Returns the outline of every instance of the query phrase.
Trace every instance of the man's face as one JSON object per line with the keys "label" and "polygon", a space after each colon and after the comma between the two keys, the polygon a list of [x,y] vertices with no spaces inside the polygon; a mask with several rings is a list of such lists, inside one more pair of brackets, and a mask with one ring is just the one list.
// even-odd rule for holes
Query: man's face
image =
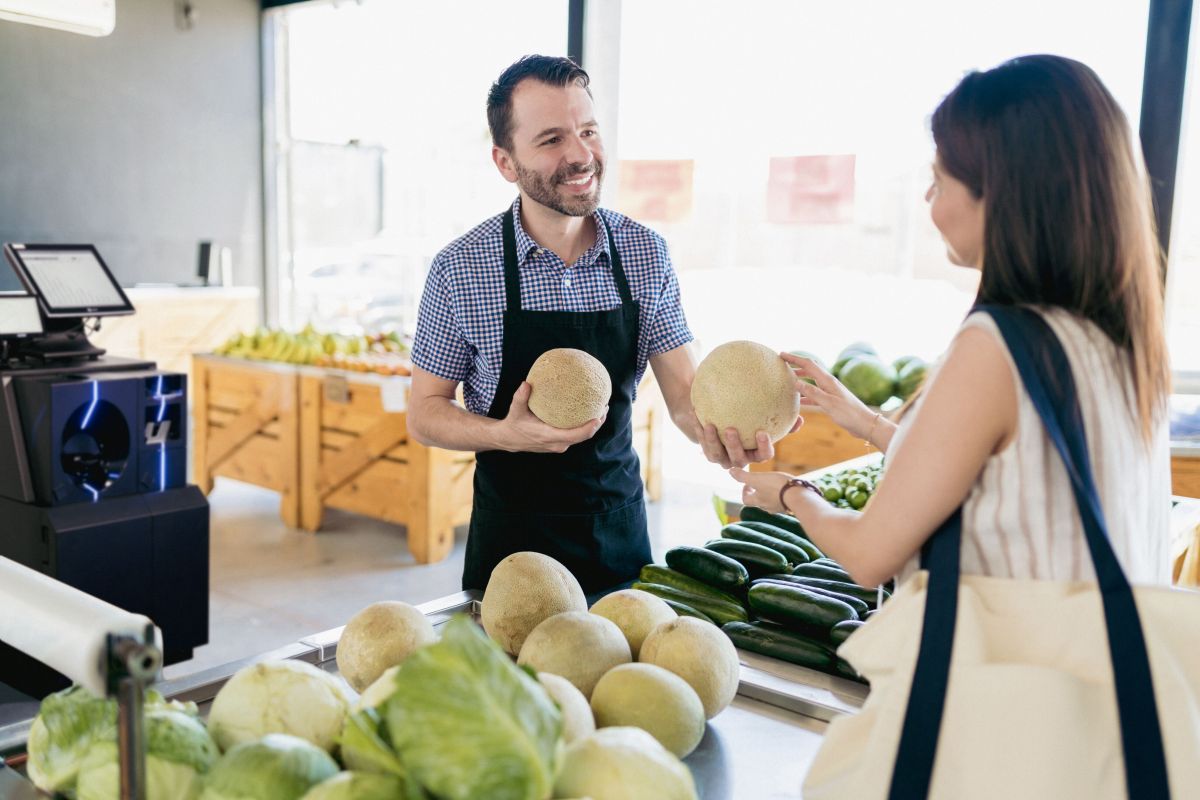
{"label": "man's face", "polygon": [[576,85],[555,87],[534,79],[526,79],[516,86],[512,98],[512,151],[495,149],[494,157],[498,166],[507,179],[518,184],[524,194],[541,205],[568,216],[587,216],[595,211],[599,202],[604,163],[604,153],[591,99],[586,90]]}

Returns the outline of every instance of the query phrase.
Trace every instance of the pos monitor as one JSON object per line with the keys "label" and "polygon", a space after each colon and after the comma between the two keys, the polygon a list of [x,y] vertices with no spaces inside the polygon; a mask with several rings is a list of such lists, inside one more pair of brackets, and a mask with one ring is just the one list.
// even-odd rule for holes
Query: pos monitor
{"label": "pos monitor", "polygon": [[43,313],[47,320],[134,314],[134,308],[93,246],[89,245],[57,245],[9,243],[4,246],[5,255],[28,291],[37,297]]}

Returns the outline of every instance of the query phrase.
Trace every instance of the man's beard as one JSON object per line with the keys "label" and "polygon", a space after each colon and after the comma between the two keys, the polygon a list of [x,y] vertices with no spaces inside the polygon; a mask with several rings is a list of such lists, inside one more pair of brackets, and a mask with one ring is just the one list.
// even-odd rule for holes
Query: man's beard
{"label": "man's beard", "polygon": [[[524,167],[514,159],[514,163],[518,178],[518,186],[533,200],[564,215],[578,217],[587,216],[595,212],[598,206],[603,175],[603,165],[598,159],[591,165],[583,169],[567,167],[557,170],[551,178],[547,179],[535,171]],[[594,171],[595,188],[591,194],[586,196],[563,195],[556,188],[565,181],[580,177]]]}

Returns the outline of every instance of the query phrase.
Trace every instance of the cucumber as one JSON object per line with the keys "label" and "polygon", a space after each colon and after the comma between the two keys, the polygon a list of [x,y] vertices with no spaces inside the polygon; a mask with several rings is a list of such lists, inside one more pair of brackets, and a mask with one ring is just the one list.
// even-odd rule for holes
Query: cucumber
{"label": "cucumber", "polygon": [[768,575],[754,581],[752,585],[762,582],[773,582],[789,586],[801,585],[805,590],[833,597],[851,606],[860,620],[871,611],[867,603],[858,598],[832,591],[811,586],[807,586],[786,580],[787,575]]}
{"label": "cucumber", "polygon": [[673,600],[701,612],[707,616],[716,624],[720,625],[732,621],[746,621],[748,617],[746,610],[740,605],[717,601],[689,593],[673,587],[649,583],[635,582],[631,588],[642,590],[666,600]]}
{"label": "cucumber", "polygon": [[746,567],[751,577],[780,572],[788,568],[787,558],[776,550],[758,544],[731,539],[717,539],[706,543],[705,548],[727,556],[736,560]]}
{"label": "cucumber", "polygon": [[843,659],[835,658],[834,670],[838,675],[857,682],[865,684],[869,682],[863,677],[847,662]]}
{"label": "cucumber", "polygon": [[804,636],[767,623],[752,623],[730,622],[721,628],[737,647],[802,666],[820,670],[834,669],[835,656],[828,646]]}
{"label": "cucumber", "polygon": [[725,602],[741,606],[741,600],[732,594],[711,586],[670,568],[655,564],[643,566],[639,574],[639,580],[642,582],[668,586],[693,594],[713,600]]}
{"label": "cucumber", "polygon": [[749,542],[774,549],[782,554],[790,564],[806,563],[810,559],[804,550],[788,542],[762,532],[753,530],[737,523],[733,523],[725,526],[720,533],[723,538]]}
{"label": "cucumber", "polygon": [[[875,608],[877,603],[877,589],[858,586],[854,583],[802,576],[791,576],[791,582],[795,582],[803,586],[809,586],[826,589],[839,593],[859,598],[868,604],[871,608]],[[890,598],[890,594],[886,590],[882,593],[884,600]]]}
{"label": "cucumber", "polygon": [[797,565],[792,571],[793,575],[806,577],[821,578],[845,582],[854,583],[849,574],[840,567],[835,567],[825,563],[806,563]]}
{"label": "cucumber", "polygon": [[724,589],[735,589],[749,582],[749,574],[747,568],[733,558],[715,551],[691,546],[678,546],[667,552],[665,558],[669,567],[709,585]]}
{"label": "cucumber", "polygon": [[830,629],[829,634],[830,640],[835,647],[841,644],[852,634],[865,624],[860,620],[847,620],[836,624]]}
{"label": "cucumber", "polygon": [[841,564],[828,556],[826,556],[816,559],[811,563],[826,564],[840,569],[844,569]]}
{"label": "cucumber", "polygon": [[747,522],[737,523],[748,529],[763,533],[793,545],[805,552],[810,561],[825,556],[818,547],[806,538],[794,534],[769,523],[751,521]]}
{"label": "cucumber", "polygon": [[685,616],[695,618],[715,625],[712,619],[703,613],[683,603],[673,600],[664,598],[664,602],[669,606],[680,616]]}
{"label": "cucumber", "polygon": [[741,512],[740,517],[742,521],[759,522],[767,523],[801,537],[808,538],[798,520],[789,515],[770,512],[754,506],[744,506]]}
{"label": "cucumber", "polygon": [[760,617],[786,626],[794,630],[809,632],[819,636],[826,636],[830,628],[841,621],[858,619],[858,615],[849,604],[833,597],[809,591],[802,587],[767,581],[754,584],[748,594],[749,607]]}

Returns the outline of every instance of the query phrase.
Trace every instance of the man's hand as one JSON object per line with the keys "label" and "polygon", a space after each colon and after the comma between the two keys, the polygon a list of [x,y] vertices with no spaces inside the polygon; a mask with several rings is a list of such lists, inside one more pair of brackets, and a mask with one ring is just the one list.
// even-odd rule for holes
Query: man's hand
{"label": "man's hand", "polygon": [[[766,433],[762,431],[756,432],[756,447],[748,450],[743,447],[739,433],[733,428],[727,428],[722,435],[713,424],[702,425],[693,411],[692,418],[694,429],[697,433],[697,439],[707,459],[727,469],[744,467],[751,463],[757,463],[772,460],[775,456],[773,445]],[[793,432],[799,429],[803,423],[803,417],[798,417],[791,430]]]}
{"label": "man's hand", "polygon": [[504,451],[517,452],[561,453],[566,451],[570,446],[591,438],[604,423],[607,413],[607,408],[604,416],[570,429],[559,429],[542,422],[529,410],[528,403],[532,386],[527,382],[522,382],[514,394],[507,416],[502,420],[498,437]]}

